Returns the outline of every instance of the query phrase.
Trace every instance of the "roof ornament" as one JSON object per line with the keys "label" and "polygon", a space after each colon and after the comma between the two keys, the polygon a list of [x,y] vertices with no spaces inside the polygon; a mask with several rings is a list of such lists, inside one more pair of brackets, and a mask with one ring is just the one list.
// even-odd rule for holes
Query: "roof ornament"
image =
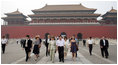
{"label": "roof ornament", "polygon": [[113,10],[113,5],[112,8]]}
{"label": "roof ornament", "polygon": [[81,2],[80,5],[82,5]]}
{"label": "roof ornament", "polygon": [[47,3],[44,5],[47,6]]}
{"label": "roof ornament", "polygon": [[17,10],[18,12],[18,7]]}

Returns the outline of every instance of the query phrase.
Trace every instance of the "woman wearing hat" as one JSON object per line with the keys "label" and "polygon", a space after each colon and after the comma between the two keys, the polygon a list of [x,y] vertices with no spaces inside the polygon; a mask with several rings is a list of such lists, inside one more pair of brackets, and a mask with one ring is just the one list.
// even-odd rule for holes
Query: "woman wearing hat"
{"label": "woman wearing hat", "polygon": [[39,47],[41,44],[39,40],[39,37],[37,35],[35,38],[34,45],[33,52],[35,55],[35,61],[38,59],[39,55]]}

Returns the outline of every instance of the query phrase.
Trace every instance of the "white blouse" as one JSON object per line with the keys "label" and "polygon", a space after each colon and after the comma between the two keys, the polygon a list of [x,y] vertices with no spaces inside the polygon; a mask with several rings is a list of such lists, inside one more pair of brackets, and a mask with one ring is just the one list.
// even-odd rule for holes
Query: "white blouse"
{"label": "white blouse", "polygon": [[64,40],[64,42],[65,42],[64,44],[67,48],[69,45],[69,40],[65,40],[67,41]]}
{"label": "white blouse", "polygon": [[89,44],[93,44],[94,43],[93,39],[90,40],[89,38],[88,43]]}
{"label": "white blouse", "polygon": [[1,39],[1,44],[6,44],[8,40],[6,39]]}

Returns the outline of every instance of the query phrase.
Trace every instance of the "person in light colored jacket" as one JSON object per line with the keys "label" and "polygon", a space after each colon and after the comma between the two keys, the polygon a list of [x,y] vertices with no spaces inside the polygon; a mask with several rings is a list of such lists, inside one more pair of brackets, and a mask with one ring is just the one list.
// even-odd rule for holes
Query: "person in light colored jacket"
{"label": "person in light colored jacket", "polygon": [[69,45],[69,41],[65,35],[64,39],[65,43],[64,44],[64,58],[68,57],[67,56]]}
{"label": "person in light colored jacket", "polygon": [[52,62],[53,64],[54,62],[54,61],[56,50],[56,44],[55,37],[51,37],[51,41],[49,41],[48,50],[50,53],[50,59]]}

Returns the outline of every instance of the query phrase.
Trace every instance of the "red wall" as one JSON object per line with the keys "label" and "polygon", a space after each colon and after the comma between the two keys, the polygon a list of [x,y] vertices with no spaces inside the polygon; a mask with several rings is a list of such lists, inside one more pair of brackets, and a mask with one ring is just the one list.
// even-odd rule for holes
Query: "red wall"
{"label": "red wall", "polygon": [[2,26],[1,29],[2,36],[8,33],[9,35],[10,33],[10,38],[20,38],[26,36],[28,34],[32,36],[30,37],[33,37],[38,34],[40,34],[41,38],[44,38],[45,34],[45,33],[49,32],[47,33],[51,33],[50,34],[55,36],[60,35],[61,32],[66,32],[67,36],[69,37],[73,35],[73,34],[77,35],[77,33],[81,33],[83,34],[83,38],[88,38],[90,36],[95,37],[99,37],[99,38],[103,36],[105,36],[109,38],[115,38],[116,40],[117,36],[117,26]]}

